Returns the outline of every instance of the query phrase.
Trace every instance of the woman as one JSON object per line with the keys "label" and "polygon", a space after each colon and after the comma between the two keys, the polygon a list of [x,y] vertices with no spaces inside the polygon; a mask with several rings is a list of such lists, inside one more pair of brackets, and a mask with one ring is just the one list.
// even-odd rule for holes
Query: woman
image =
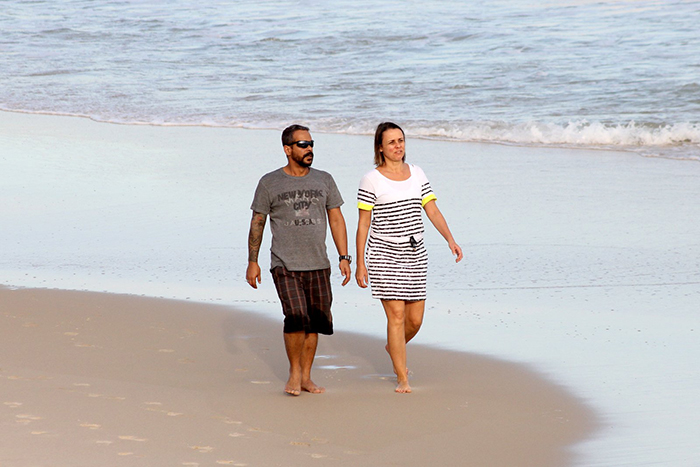
{"label": "woman", "polygon": [[399,126],[391,122],[383,122],[376,128],[374,144],[376,168],[362,178],[358,193],[359,220],[356,239],[357,261],[356,279],[359,286],[365,289],[370,282],[373,297],[380,299],[387,317],[387,350],[391,357],[398,384],[395,390],[399,393],[411,393],[406,365],[406,345],[416,334],[422,325],[426,296],[427,254],[424,246],[423,235],[424,229],[421,210],[424,209],[431,222],[445,239],[458,263],[463,257],[461,248],[454,240],[446,222],[435,202],[436,198],[424,173],[419,167],[405,163],[405,134]]}

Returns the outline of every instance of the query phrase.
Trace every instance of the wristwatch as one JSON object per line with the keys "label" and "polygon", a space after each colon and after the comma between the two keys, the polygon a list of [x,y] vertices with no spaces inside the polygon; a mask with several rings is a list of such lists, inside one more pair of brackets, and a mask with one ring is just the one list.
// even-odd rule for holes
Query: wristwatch
{"label": "wristwatch", "polygon": [[339,257],[339,261],[346,260],[351,264],[352,262],[352,256],[348,255],[340,255]]}

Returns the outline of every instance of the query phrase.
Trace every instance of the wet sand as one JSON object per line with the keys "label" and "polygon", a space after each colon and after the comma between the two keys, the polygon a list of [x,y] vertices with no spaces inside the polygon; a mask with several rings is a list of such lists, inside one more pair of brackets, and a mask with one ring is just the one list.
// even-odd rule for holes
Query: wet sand
{"label": "wet sand", "polygon": [[0,394],[1,465],[5,467],[110,465],[115,466],[236,465],[259,466],[334,465],[373,466],[382,465],[519,466],[548,467],[572,465],[575,460],[568,448],[595,432],[596,416],[579,400],[528,367],[488,357],[410,345],[413,394],[395,395],[391,368],[382,340],[346,332],[321,338],[313,378],[328,389],[326,394],[291,397],[282,393],[287,371],[280,322],[231,307],[123,295],[36,289],[0,289]]}

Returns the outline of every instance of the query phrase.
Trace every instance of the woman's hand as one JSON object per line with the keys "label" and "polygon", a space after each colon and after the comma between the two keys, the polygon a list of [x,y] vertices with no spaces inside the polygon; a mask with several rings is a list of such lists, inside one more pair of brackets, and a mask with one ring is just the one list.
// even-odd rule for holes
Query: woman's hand
{"label": "woman's hand", "polygon": [[364,263],[358,263],[355,274],[358,286],[362,288],[368,288],[368,275],[366,267]]}
{"label": "woman's hand", "polygon": [[461,247],[453,241],[449,243],[449,247],[452,253],[452,254],[456,256],[456,258],[455,262],[457,263],[461,261],[463,257],[463,255]]}

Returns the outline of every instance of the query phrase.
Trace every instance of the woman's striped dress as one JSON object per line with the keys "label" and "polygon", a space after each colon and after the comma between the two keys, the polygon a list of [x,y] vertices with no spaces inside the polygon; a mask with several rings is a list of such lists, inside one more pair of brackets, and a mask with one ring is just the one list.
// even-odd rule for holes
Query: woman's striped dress
{"label": "woman's striped dress", "polygon": [[361,180],[358,192],[358,208],[373,212],[365,257],[373,297],[385,300],[405,300],[410,301],[425,300],[428,258],[423,239],[424,227],[422,217],[422,208],[428,202],[436,199],[429,182],[421,168],[410,164],[411,177],[404,181],[394,181],[387,178],[375,169],[365,175]]}

